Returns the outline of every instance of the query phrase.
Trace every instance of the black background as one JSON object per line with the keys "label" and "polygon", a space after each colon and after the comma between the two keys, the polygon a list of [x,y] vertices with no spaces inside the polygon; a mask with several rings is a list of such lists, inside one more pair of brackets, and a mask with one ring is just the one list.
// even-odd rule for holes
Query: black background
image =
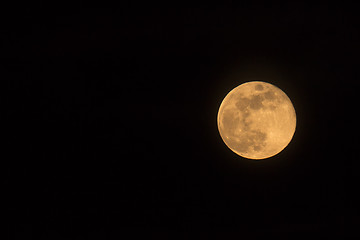
{"label": "black background", "polygon": [[[271,236],[320,236],[331,237],[358,236],[357,228],[360,223],[358,200],[359,165],[355,147],[358,142],[358,116],[357,95],[359,91],[359,22],[355,5],[306,5],[301,3],[269,4],[243,4],[237,7],[223,6],[194,8],[141,6],[104,8],[75,6],[71,8],[33,6],[2,15],[1,71],[4,87],[4,109],[2,114],[5,144],[2,159],[5,165],[4,184],[5,209],[10,211],[7,226],[7,239],[254,239]],[[297,114],[297,127],[292,142],[278,155],[266,160],[252,161],[239,157],[226,147],[217,131],[216,114],[222,100],[231,89],[249,80],[263,80],[278,86],[291,98]]]}

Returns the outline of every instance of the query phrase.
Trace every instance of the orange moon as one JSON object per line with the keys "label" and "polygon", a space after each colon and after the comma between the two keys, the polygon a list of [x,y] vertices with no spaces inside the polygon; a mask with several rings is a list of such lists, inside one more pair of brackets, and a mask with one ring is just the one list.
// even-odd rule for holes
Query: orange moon
{"label": "orange moon", "polygon": [[272,84],[260,81],[251,81],[240,85],[229,92],[223,100],[220,106],[217,117],[218,130],[223,141],[231,150],[240,156],[250,159],[257,160],[268,158],[280,153],[290,142],[295,132],[296,124],[296,114],[292,103],[288,96],[280,89]]}

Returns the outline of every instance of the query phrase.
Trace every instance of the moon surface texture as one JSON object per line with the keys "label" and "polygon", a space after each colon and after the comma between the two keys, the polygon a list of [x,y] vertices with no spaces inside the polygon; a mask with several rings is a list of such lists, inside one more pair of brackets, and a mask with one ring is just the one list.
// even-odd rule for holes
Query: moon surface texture
{"label": "moon surface texture", "polygon": [[228,93],[222,102],[219,109],[217,118],[218,128],[221,137],[225,143],[232,151],[241,156],[250,159],[258,160],[271,157],[282,151],[290,142],[294,134],[296,126],[296,113],[291,101],[283,91],[274,85],[265,82],[257,81],[251,81],[240,85]]}

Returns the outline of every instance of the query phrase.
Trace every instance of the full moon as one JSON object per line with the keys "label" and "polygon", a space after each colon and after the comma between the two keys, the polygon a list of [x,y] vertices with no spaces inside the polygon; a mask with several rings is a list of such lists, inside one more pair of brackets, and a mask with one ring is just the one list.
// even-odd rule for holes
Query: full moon
{"label": "full moon", "polygon": [[220,135],[224,142],[232,151],[241,156],[250,159],[258,160],[271,157],[281,152],[290,142],[294,134],[296,126],[296,113],[291,101],[287,95],[279,88],[271,84],[260,81],[251,81],[240,85],[229,92],[223,100],[218,111],[217,122]]}

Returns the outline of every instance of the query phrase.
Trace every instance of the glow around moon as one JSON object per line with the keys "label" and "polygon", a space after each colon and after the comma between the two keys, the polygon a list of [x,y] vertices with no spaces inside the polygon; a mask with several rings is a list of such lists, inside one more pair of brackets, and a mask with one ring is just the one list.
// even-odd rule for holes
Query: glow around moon
{"label": "glow around moon", "polygon": [[241,156],[246,158],[258,160],[271,157],[282,151],[290,142],[294,134],[296,126],[296,115],[295,110],[289,98],[282,90],[271,84],[259,81],[253,81],[242,84],[229,92],[222,102],[219,109],[217,119],[218,127],[221,137],[225,143],[232,151]]}

